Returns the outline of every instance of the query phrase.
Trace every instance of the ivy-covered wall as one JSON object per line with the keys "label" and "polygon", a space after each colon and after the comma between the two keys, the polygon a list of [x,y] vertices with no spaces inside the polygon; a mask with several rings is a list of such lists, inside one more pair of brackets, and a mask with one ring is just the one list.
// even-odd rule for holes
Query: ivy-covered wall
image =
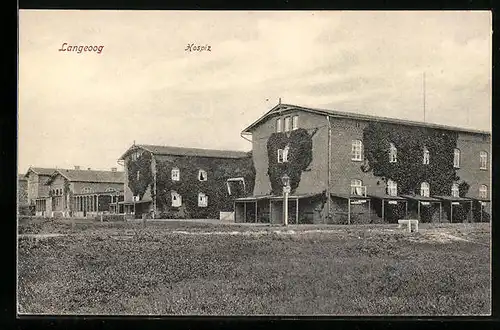
{"label": "ivy-covered wall", "polygon": [[[460,196],[465,196],[468,190],[468,183],[460,180],[453,165],[454,150],[457,145],[458,132],[427,128],[404,126],[378,122],[373,122],[366,126],[363,132],[363,139],[365,162],[360,168],[365,172],[372,171],[375,176],[381,177],[385,183],[390,179],[398,183],[398,194],[420,194],[420,186],[423,181],[430,183],[431,195],[450,195],[452,184],[458,181],[460,189]],[[389,162],[389,148],[391,142],[397,149],[397,162],[393,163]],[[423,150],[424,146],[430,151],[430,161],[428,165],[423,164]]]}
{"label": "ivy-covered wall", "polygon": [[[291,193],[294,193],[300,183],[302,172],[307,171],[313,159],[313,137],[317,130],[310,133],[303,128],[299,128],[290,132],[273,133],[267,141],[268,163],[268,174],[271,185],[271,194],[276,195],[282,194],[283,187],[282,176],[286,173],[290,178]],[[287,145],[289,148],[287,162],[278,163],[278,149],[284,149]]]}
{"label": "ivy-covered wall", "polygon": [[[228,195],[226,183],[227,178],[240,177],[245,178],[246,190],[245,195],[252,195],[252,190],[255,178],[255,171],[250,153],[247,158],[235,159],[209,158],[182,156],[175,156],[166,157],[156,156],[156,197],[157,213],[162,218],[219,218],[219,211],[233,211],[233,198],[244,196]],[[172,190],[181,195],[182,199],[181,207],[173,207],[171,195]],[[198,193],[204,193],[209,198],[207,207],[198,207]],[[180,181],[172,181],[171,172],[174,167],[180,170]],[[200,168],[207,172],[207,181],[199,181],[198,176]]]}
{"label": "ivy-covered wall", "polygon": [[151,162],[152,164],[152,154],[148,152],[143,152],[134,160],[130,158],[126,161],[127,171],[127,180],[128,186],[132,192],[133,196],[138,196],[142,200],[146,191],[148,187],[152,186],[153,182],[153,176]]}

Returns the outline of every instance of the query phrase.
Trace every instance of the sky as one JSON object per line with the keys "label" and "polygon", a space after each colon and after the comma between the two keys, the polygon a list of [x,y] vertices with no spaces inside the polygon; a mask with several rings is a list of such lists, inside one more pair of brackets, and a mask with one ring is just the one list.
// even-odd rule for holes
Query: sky
{"label": "sky", "polygon": [[[119,166],[116,161],[133,143],[248,151],[252,145],[240,136],[241,131],[278,103],[280,97],[283,103],[419,121],[423,121],[423,75],[425,71],[425,98],[426,122],[491,131],[492,65],[492,19],[489,11],[404,12],[336,11],[253,11],[78,11],[20,10],[19,18],[18,171],[23,174],[31,166],[43,167],[108,169]],[[103,46],[101,53],[59,51],[63,43],[79,46]],[[211,51],[193,52],[186,51],[187,44],[210,45]]]}

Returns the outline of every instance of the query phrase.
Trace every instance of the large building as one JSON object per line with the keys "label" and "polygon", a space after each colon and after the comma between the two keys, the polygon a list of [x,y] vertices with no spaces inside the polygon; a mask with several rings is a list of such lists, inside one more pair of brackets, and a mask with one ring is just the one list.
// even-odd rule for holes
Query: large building
{"label": "large building", "polygon": [[81,217],[94,216],[101,213],[116,213],[120,211],[118,202],[123,201],[123,192],[124,172],[118,171],[115,167],[109,171],[93,170],[91,169],[83,170],[78,167],[74,169],[60,169],[38,168],[31,167],[25,175],[28,179],[28,200],[31,205],[35,205],[35,215],[39,216],[52,217],[62,216],[66,217],[71,216]]}
{"label": "large building", "polygon": [[356,223],[389,222],[405,217],[416,217],[423,221],[483,221],[489,219],[491,134],[487,132],[419,122],[379,117],[321,109],[316,109],[287,104],[278,104],[242,131],[242,135],[252,135],[252,155],[256,173],[253,195],[235,200],[235,221],[281,223],[283,218],[282,177],[286,174],[290,179],[291,192],[289,198],[289,223]]}
{"label": "large building", "polygon": [[124,186],[124,212],[132,217],[141,218],[145,215],[155,218],[219,218],[221,212],[231,212],[233,208],[233,198],[251,195],[254,175],[251,154],[247,152],[188,148],[148,145],[137,145],[133,144],[119,159],[125,169]]}

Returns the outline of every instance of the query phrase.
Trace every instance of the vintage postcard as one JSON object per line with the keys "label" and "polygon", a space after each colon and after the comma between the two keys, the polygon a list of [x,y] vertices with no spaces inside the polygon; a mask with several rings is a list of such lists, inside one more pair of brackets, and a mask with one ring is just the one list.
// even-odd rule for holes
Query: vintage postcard
{"label": "vintage postcard", "polygon": [[491,206],[492,12],[485,11],[192,11],[19,10],[19,39],[17,315],[202,315],[443,316],[491,315]]}

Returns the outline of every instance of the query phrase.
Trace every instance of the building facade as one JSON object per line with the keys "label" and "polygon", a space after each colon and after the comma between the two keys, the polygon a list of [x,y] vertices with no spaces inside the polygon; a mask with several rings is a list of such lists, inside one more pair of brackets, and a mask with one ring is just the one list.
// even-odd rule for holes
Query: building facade
{"label": "building facade", "polygon": [[30,167],[25,175],[27,179],[27,187],[28,191],[27,195],[28,199],[28,204],[35,208],[36,215],[41,216],[47,214],[51,214],[50,203],[47,203],[47,199],[49,198],[49,193],[50,187],[46,184],[50,179],[52,174],[56,171],[56,168],[52,168]]}
{"label": "building facade", "polygon": [[404,217],[416,217],[424,221],[483,221],[489,217],[491,183],[490,166],[491,150],[490,133],[446,126],[320,109],[315,109],[286,104],[279,104],[241,132],[252,137],[252,156],[256,172],[253,196],[235,200],[236,221],[282,222],[283,208],[283,185],[280,178],[285,174],[290,177],[289,223],[363,223],[395,221]]}
{"label": "building facade", "polygon": [[[120,212],[119,202],[123,200],[123,192],[124,172],[118,171],[115,167],[109,171],[91,170],[92,169],[82,170],[78,167],[74,169],[55,169],[50,172],[50,169],[45,169],[42,176],[40,169],[32,169],[28,170],[27,176],[35,181],[31,187],[33,194],[30,196],[35,203],[35,215],[49,217],[83,217],[94,216],[99,214],[116,213]],[[30,179],[28,179],[28,191],[30,191]]]}
{"label": "building facade", "polygon": [[119,159],[125,169],[124,186],[124,210],[130,217],[139,218],[146,216],[156,218],[219,218],[220,212],[232,211],[234,197],[241,197],[245,195],[251,195],[254,174],[251,154],[246,152],[202,149],[147,145],[132,145]]}

